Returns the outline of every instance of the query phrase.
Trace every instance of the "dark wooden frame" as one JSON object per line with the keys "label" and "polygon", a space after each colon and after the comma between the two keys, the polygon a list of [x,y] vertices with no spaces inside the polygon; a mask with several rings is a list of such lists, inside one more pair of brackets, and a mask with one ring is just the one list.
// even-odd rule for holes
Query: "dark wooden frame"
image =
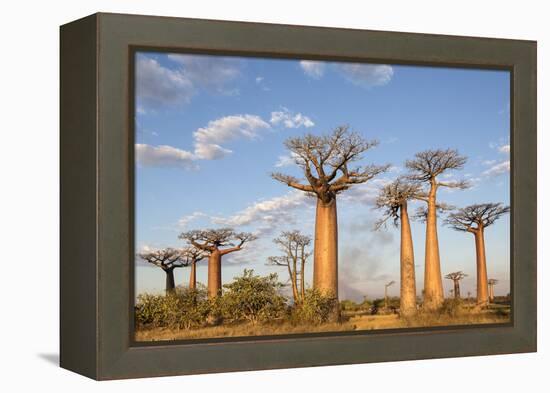
{"label": "dark wooden frame", "polygon": [[[153,376],[435,358],[528,352],[536,350],[536,42],[527,41],[248,23],[99,13],[65,25],[61,27],[61,330],[60,362],[62,367],[99,380]],[[132,340],[133,264],[133,134],[132,54],[139,48],[189,52],[234,54],[244,56],[278,57],[442,66],[504,69],[511,71],[511,199],[512,203],[511,238],[511,279],[513,319],[511,324],[455,328],[391,330],[350,334],[320,334],[261,337],[140,345]]]}

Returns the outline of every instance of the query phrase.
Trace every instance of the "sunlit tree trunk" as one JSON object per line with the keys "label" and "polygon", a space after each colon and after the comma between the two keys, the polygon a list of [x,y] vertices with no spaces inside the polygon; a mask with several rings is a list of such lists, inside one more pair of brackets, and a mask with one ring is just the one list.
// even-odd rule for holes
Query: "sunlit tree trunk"
{"label": "sunlit tree trunk", "polygon": [[195,290],[196,288],[196,262],[192,261],[191,263],[190,278],[189,283],[189,289]]}
{"label": "sunlit tree trunk", "polygon": [[400,311],[401,315],[406,316],[413,315],[416,311],[416,294],[415,271],[413,245],[409,218],[407,208],[407,203],[406,201],[401,204],[400,211],[401,231],[400,270],[401,274],[400,279]]}
{"label": "sunlit tree trunk", "polygon": [[474,234],[475,238],[476,250],[477,274],[477,304],[485,307],[488,303],[488,281],[487,274],[486,259],[484,237],[484,232],[483,227],[478,228]]}
{"label": "sunlit tree trunk", "polygon": [[303,301],[305,297],[305,284],[304,280],[305,276],[305,260],[303,257],[301,261],[300,274],[300,288],[301,300]]}
{"label": "sunlit tree trunk", "polygon": [[208,261],[208,297],[213,298],[219,296],[221,293],[221,254],[219,250],[215,250],[211,252]]}
{"label": "sunlit tree trunk", "polygon": [[459,280],[454,280],[454,298],[456,299],[460,299],[461,295],[460,294],[460,285]]}
{"label": "sunlit tree trunk", "polygon": [[437,228],[437,216],[436,193],[437,185],[433,179],[428,198],[428,209],[426,223],[425,267],[424,286],[424,308],[431,310],[437,309],[443,304],[444,298],[440,262]]}
{"label": "sunlit tree trunk", "polygon": [[[319,199],[317,201],[315,231],[313,281],[314,288],[324,295],[338,298],[338,250],[337,215],[336,199],[334,197],[328,204]],[[329,320],[337,320],[339,317],[339,308],[337,302],[335,308]]]}
{"label": "sunlit tree trunk", "polygon": [[173,268],[169,268],[164,270],[166,274],[166,280],[165,289],[166,293],[170,293],[174,291],[175,287],[174,270]]}

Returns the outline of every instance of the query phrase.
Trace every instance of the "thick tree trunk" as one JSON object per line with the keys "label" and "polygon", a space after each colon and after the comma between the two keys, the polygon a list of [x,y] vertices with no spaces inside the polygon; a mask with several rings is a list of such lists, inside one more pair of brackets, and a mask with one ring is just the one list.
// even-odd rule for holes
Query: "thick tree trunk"
{"label": "thick tree trunk", "polygon": [[[320,198],[317,201],[315,231],[314,250],[313,285],[316,290],[327,296],[333,296],[338,300],[338,240],[337,217],[337,207],[335,197],[328,203],[324,203]],[[336,301],[335,309],[330,318],[331,322],[339,319],[339,305]]]}
{"label": "thick tree trunk", "polygon": [[301,301],[303,301],[305,297],[305,284],[304,280],[305,274],[304,268],[305,270],[305,261],[303,258],[301,262],[300,279],[300,287]]}
{"label": "thick tree trunk", "polygon": [[189,284],[189,289],[194,290],[196,289],[196,262],[192,262],[191,265],[190,275]]}
{"label": "thick tree trunk", "polygon": [[173,292],[175,288],[174,271],[174,269],[165,269],[166,277],[166,279],[165,290],[167,294]]}
{"label": "thick tree trunk", "polygon": [[407,202],[404,202],[400,208],[401,232],[400,268],[400,285],[400,313],[404,316],[408,316],[413,315],[416,311],[416,289],[415,276],[414,255],[412,238],[409,218],[407,208]]}
{"label": "thick tree trunk", "polygon": [[292,290],[294,302],[296,305],[299,301],[298,290],[297,286],[296,277],[296,273],[289,265],[287,266],[289,275],[291,280]]}
{"label": "thick tree trunk", "polygon": [[459,280],[453,280],[454,286],[454,298],[456,299],[460,299],[460,287]]}
{"label": "thick tree trunk", "polygon": [[428,310],[435,310],[442,306],[444,300],[442,280],[440,265],[440,261],[437,228],[436,184],[432,183],[428,199],[428,211],[426,225],[425,267],[424,286],[424,308]]}
{"label": "thick tree trunk", "polygon": [[486,260],[484,238],[484,233],[483,228],[479,228],[474,234],[475,238],[476,250],[477,274],[477,304],[481,306],[486,306],[488,303],[488,282],[487,275]]}
{"label": "thick tree trunk", "polygon": [[221,254],[219,250],[215,250],[210,253],[208,264],[208,297],[213,298],[218,297],[221,293]]}

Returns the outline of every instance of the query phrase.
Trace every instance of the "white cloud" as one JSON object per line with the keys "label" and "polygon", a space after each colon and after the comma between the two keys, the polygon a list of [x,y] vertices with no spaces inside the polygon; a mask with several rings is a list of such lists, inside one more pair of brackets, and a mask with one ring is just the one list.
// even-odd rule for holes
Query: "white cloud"
{"label": "white cloud", "polygon": [[264,233],[270,232],[276,230],[280,225],[293,224],[295,221],[295,213],[297,209],[302,209],[306,206],[314,207],[314,199],[309,197],[306,193],[297,190],[293,190],[284,195],[255,202],[251,205],[243,210],[229,217],[212,217],[212,222],[218,225],[237,227],[251,225],[257,225],[259,228],[259,232]]}
{"label": "white cloud", "polygon": [[194,87],[192,81],[180,70],[172,70],[162,66],[157,60],[144,56],[140,56],[137,61],[136,66],[136,93],[138,104],[139,113],[144,114],[146,111],[145,107],[156,107],[164,105],[172,105],[180,103],[188,103],[194,92]]}
{"label": "white cloud", "polygon": [[292,112],[287,108],[283,107],[281,111],[271,112],[271,116],[270,123],[274,125],[282,124],[285,128],[295,128],[304,127],[306,128],[313,127],[315,124],[310,118],[300,113],[296,113]]}
{"label": "white cloud", "polygon": [[510,162],[511,161],[507,160],[499,163],[493,166],[484,172],[483,173],[484,175],[489,176],[495,176],[510,172]]}
{"label": "white cloud", "polygon": [[169,54],[168,58],[182,67],[182,72],[192,81],[194,85],[211,88],[219,92],[226,92],[224,87],[226,83],[238,77],[240,73],[239,68],[240,60],[235,58],[203,55],[173,54]]}
{"label": "white cloud", "polygon": [[136,64],[136,94],[139,114],[146,114],[149,110],[168,105],[179,105],[188,103],[197,92],[199,88],[207,88],[221,94],[235,94],[235,89],[226,89],[225,85],[239,75],[239,60],[221,57],[209,56],[171,54],[166,57],[175,63],[175,67],[167,67],[154,58],[143,54],[138,56]]}
{"label": "white cloud", "polygon": [[170,146],[167,145],[153,146],[145,144],[136,144],[135,146],[136,162],[141,165],[145,166],[160,167],[182,167],[186,169],[193,169],[197,166],[193,163],[194,157],[193,153]]}
{"label": "white cloud", "polygon": [[280,168],[280,167],[284,167],[294,165],[299,157],[296,153],[291,152],[289,155],[283,155],[279,156],[277,162],[275,163],[275,167]]}
{"label": "white cloud", "polygon": [[206,215],[205,213],[198,211],[196,211],[189,215],[183,217],[178,220],[178,224],[180,228],[186,228],[190,222],[202,217],[205,217]]}
{"label": "white cloud", "polygon": [[223,147],[219,144],[239,138],[245,138],[252,139],[258,136],[258,130],[263,129],[270,128],[270,125],[258,116],[245,114],[247,115],[236,115],[228,116],[209,122],[206,127],[200,128],[194,132],[195,146],[195,154],[197,158],[210,160],[222,158],[232,151]]}
{"label": "white cloud", "polygon": [[299,64],[302,69],[306,75],[312,78],[317,79],[321,78],[324,74],[325,70],[325,62],[316,61],[302,60]]}
{"label": "white cloud", "polygon": [[503,145],[498,148],[499,152],[504,153],[510,153],[510,145],[508,144],[504,144],[506,145]]}
{"label": "white cloud", "polygon": [[388,65],[362,64],[361,63],[346,63],[337,65],[346,79],[357,86],[366,87],[380,86],[389,83],[393,76],[393,68]]}
{"label": "white cloud", "polygon": [[259,76],[255,78],[256,83],[260,84],[264,79],[264,78],[265,77]]}
{"label": "white cloud", "polygon": [[[485,176],[496,176],[510,172],[510,159],[509,159],[499,161],[495,160],[487,160],[482,163],[486,165],[491,167],[482,173]],[[500,144],[500,145],[491,142],[490,147],[498,150],[498,152],[503,154],[509,157],[510,151],[510,144],[508,143]]]}

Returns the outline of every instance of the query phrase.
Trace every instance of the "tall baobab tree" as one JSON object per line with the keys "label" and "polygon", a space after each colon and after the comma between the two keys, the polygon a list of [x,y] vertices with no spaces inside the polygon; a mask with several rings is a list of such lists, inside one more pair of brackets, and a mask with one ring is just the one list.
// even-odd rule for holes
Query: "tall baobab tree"
{"label": "tall baobab tree", "polygon": [[463,278],[467,277],[467,274],[462,272],[463,271],[459,271],[457,272],[453,272],[446,275],[445,278],[453,281],[453,291],[454,297],[455,299],[459,299],[461,298],[460,289],[460,282]]}
{"label": "tall baobab tree", "polygon": [[[300,137],[289,138],[285,141],[285,145],[295,158],[295,162],[303,171],[306,181],[303,183],[295,177],[279,173],[273,173],[272,177],[288,186],[315,196],[317,200],[314,248],[313,287],[324,294],[330,296],[338,297],[338,238],[336,196],[356,184],[365,183],[377,175],[387,170],[388,166],[378,166],[370,165],[362,167],[350,168],[350,164],[363,158],[363,153],[377,145],[377,141],[368,141],[360,135],[354,132],[350,132],[347,126],[339,126],[331,134],[319,136],[310,134]],[[339,312],[337,304],[330,320],[339,319]]]}
{"label": "tall baobab tree", "polygon": [[490,279],[488,280],[488,284],[489,294],[488,292],[489,298],[489,302],[493,303],[495,295],[494,294],[494,287],[498,282],[498,280],[496,279]]}
{"label": "tall baobab tree", "polygon": [[385,225],[388,220],[392,219],[395,226],[401,225],[400,269],[400,313],[405,316],[410,316],[416,312],[416,292],[415,271],[414,254],[410,223],[408,211],[408,201],[415,198],[421,190],[419,185],[410,183],[398,178],[393,182],[385,186],[380,191],[376,203],[376,208],[384,210],[382,219],[377,222],[376,227],[378,229]]}
{"label": "tall baobab tree", "polygon": [[170,248],[148,251],[137,254],[141,259],[162,269],[166,274],[165,291],[168,293],[173,292],[175,288],[174,271],[177,268],[183,267],[187,266],[185,261],[182,258],[182,250]]}
{"label": "tall baobab tree", "polygon": [[196,290],[196,264],[202,260],[207,257],[207,253],[205,251],[193,246],[185,248],[182,252],[182,257],[186,262],[187,266],[191,267],[190,273],[189,284],[189,289]]}
{"label": "tall baobab tree", "polygon": [[305,283],[304,279],[305,271],[305,265],[311,253],[307,249],[311,243],[311,238],[301,234],[298,230],[282,232],[280,236],[272,240],[279,248],[283,254],[279,256],[272,256],[268,258],[268,264],[287,267],[288,272],[292,287],[293,297],[295,304],[301,304],[305,296]]}
{"label": "tall baobab tree", "polygon": [[466,157],[460,155],[457,150],[449,149],[445,150],[439,149],[437,150],[428,150],[417,153],[413,160],[406,160],[406,166],[410,172],[408,178],[413,181],[428,186],[425,195],[420,195],[416,198],[427,203],[425,254],[424,287],[425,292],[424,307],[429,310],[434,310],[440,307],[444,300],[437,229],[437,190],[441,187],[464,189],[468,187],[468,183],[464,181],[441,181],[437,178],[449,170],[462,169],[466,161]]}
{"label": "tall baobab tree", "polygon": [[445,222],[455,230],[472,233],[475,237],[476,253],[477,277],[477,304],[481,306],[487,305],[488,301],[488,286],[485,245],[484,232],[486,228],[492,224],[503,215],[510,211],[509,206],[505,206],[501,203],[487,203],[472,205],[462,208],[453,213],[449,214]]}
{"label": "tall baobab tree", "polygon": [[180,234],[179,238],[186,240],[194,247],[207,253],[208,257],[208,294],[211,299],[220,295],[222,286],[221,271],[221,267],[222,257],[230,253],[242,250],[245,243],[255,240],[257,238],[250,233],[237,233],[231,228],[223,228],[219,229],[193,230]]}
{"label": "tall baobab tree", "polygon": [[392,280],[386,284],[385,283],[384,294],[384,306],[387,310],[388,306],[388,288],[394,284],[396,282]]}

